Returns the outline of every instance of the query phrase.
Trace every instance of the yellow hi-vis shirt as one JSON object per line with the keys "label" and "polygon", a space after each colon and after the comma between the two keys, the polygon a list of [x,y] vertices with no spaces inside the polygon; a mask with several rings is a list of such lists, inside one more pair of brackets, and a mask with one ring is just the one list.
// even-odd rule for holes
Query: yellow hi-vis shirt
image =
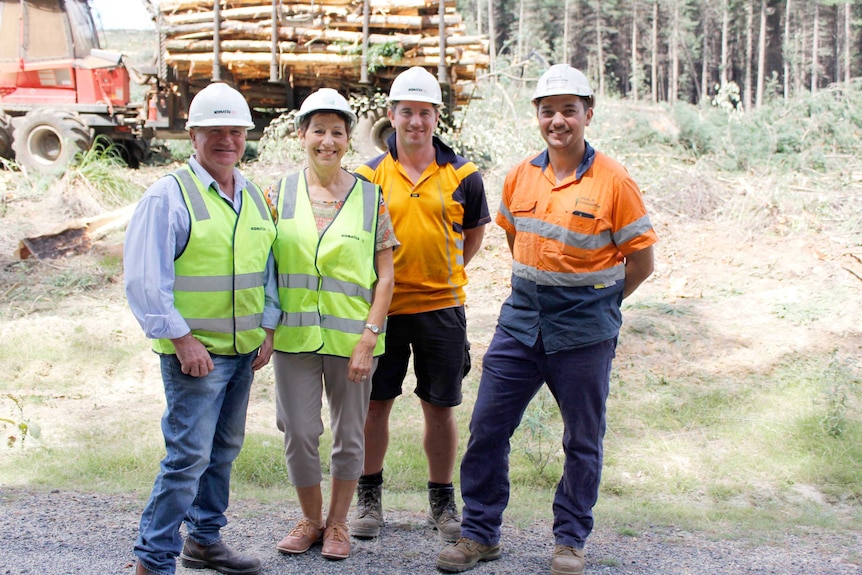
{"label": "yellow hi-vis shirt", "polygon": [[389,315],[413,314],[464,305],[467,277],[464,267],[464,230],[478,227],[491,221],[482,179],[477,167],[434,137],[436,161],[431,163],[415,184],[398,161],[394,134],[388,141],[389,151],[357,168],[357,174],[380,186],[401,246],[393,253],[395,283]]}

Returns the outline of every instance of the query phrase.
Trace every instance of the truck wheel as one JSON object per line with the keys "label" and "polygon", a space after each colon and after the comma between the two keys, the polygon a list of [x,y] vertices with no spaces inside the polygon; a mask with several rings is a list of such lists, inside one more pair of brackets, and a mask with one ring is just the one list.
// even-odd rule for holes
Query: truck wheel
{"label": "truck wheel", "polygon": [[133,169],[137,169],[148,160],[151,144],[149,140],[137,139],[126,139],[115,142],[118,147],[120,155],[128,167]]}
{"label": "truck wheel", "polygon": [[63,172],[79,152],[85,152],[90,148],[92,141],[89,130],[77,114],[51,109],[39,109],[29,112],[14,132],[13,148],[18,162],[24,167],[37,172],[51,174],[58,174]]}
{"label": "truck wheel", "polygon": [[387,151],[386,140],[394,131],[386,114],[386,108],[378,108],[365,113],[360,117],[354,130],[353,143],[354,149],[361,155],[369,157],[378,155]]}
{"label": "truck wheel", "polygon": [[12,159],[14,155],[12,147],[13,137],[13,129],[10,117],[4,113],[0,112],[0,158],[7,159]]}

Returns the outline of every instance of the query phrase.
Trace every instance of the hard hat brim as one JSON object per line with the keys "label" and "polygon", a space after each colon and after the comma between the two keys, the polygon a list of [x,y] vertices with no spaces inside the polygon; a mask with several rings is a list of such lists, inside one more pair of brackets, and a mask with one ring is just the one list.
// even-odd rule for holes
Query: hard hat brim
{"label": "hard hat brim", "polygon": [[439,100],[429,97],[418,96],[414,97],[412,96],[408,98],[389,99],[389,103],[396,104],[400,102],[417,102],[428,103],[437,106],[442,106],[443,102]]}
{"label": "hard hat brim", "polygon": [[248,129],[252,129],[256,126],[254,123],[239,119],[234,121],[223,119],[211,119],[207,120],[203,120],[192,122],[187,122],[184,129],[188,129],[196,127],[214,127],[218,126],[243,127]]}

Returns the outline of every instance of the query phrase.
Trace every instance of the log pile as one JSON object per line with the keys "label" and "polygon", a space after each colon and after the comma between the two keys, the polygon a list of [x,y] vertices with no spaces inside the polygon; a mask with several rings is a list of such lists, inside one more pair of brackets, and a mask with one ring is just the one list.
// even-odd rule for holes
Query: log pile
{"label": "log pile", "polygon": [[[359,88],[364,16],[362,0],[277,0],[277,59],[280,78],[302,93],[325,85],[351,92]],[[409,66],[423,65],[436,76],[440,53],[439,30],[439,0],[370,0],[369,79],[373,86],[386,91],[394,77]],[[222,68],[236,84],[244,86],[244,94],[254,93],[257,85],[261,100],[272,99],[273,89],[266,87],[271,75],[273,18],[272,0],[220,0],[219,52]],[[158,7],[158,28],[163,39],[167,65],[176,68],[179,77],[188,77],[192,83],[210,80],[213,70],[214,28],[214,0],[161,0]],[[453,0],[446,0],[444,19],[446,34],[445,56],[450,84],[459,105],[467,100],[474,80],[489,64],[487,36],[466,35],[464,25]],[[252,101],[252,105],[266,105],[274,102]]]}

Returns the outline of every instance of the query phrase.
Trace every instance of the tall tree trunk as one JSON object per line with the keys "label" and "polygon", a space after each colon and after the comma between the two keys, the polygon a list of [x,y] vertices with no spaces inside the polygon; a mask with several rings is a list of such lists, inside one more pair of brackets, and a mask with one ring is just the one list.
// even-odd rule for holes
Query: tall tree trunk
{"label": "tall tree trunk", "polygon": [[639,83],[638,64],[638,53],[637,49],[638,43],[638,21],[637,6],[638,0],[632,0],[632,18],[631,41],[631,97],[634,101],[638,100]]}
{"label": "tall tree trunk", "polygon": [[743,99],[744,111],[750,111],[752,107],[752,70],[753,48],[753,9],[752,2],[755,0],[746,0],[745,4],[746,26],[745,74],[744,78]]}
{"label": "tall tree trunk", "polygon": [[488,6],[488,23],[489,45],[489,70],[495,82],[497,77],[492,75],[495,73],[496,53],[496,31],[494,9],[495,2],[492,0],[488,0],[487,4]]}
{"label": "tall tree trunk", "polygon": [[678,99],[679,71],[680,33],[679,10],[679,4],[678,0],[674,0],[672,7],[672,16],[671,35],[669,43],[670,75],[668,89],[668,99],[671,104],[676,103]]}
{"label": "tall tree trunk", "polygon": [[597,48],[596,56],[597,58],[597,68],[599,83],[599,95],[604,97],[605,93],[604,51],[603,48],[603,29],[601,7],[601,0],[596,0],[595,17],[596,42]]}
{"label": "tall tree trunk", "polygon": [[728,82],[729,39],[730,15],[728,0],[722,0],[721,8],[722,14],[721,43],[720,70],[720,87],[724,88]]}
{"label": "tall tree trunk", "polygon": [[658,100],[658,21],[659,11],[658,0],[654,0],[653,8],[652,29],[652,39],[651,37],[652,49],[651,76],[651,101],[656,104]]}
{"label": "tall tree trunk", "polygon": [[563,49],[563,62],[570,65],[569,58],[569,51],[568,51],[570,39],[569,37],[570,33],[569,24],[569,0],[565,0],[564,5],[564,26]]}
{"label": "tall tree trunk", "polygon": [[701,84],[702,88],[700,96],[700,103],[703,104],[708,101],[710,85],[709,75],[710,57],[709,40],[711,31],[710,27],[711,21],[709,10],[711,9],[705,6],[703,12],[702,49]]}
{"label": "tall tree trunk", "polygon": [[784,98],[785,102],[789,100],[790,94],[790,63],[792,55],[791,46],[790,26],[791,6],[792,0],[786,0],[785,6],[784,31],[782,42],[783,78]]}
{"label": "tall tree trunk", "polygon": [[852,2],[850,0],[844,4],[844,81],[849,82],[851,78],[851,51],[850,46],[852,42],[851,30],[852,8]]}
{"label": "tall tree trunk", "polygon": [[816,0],[815,0],[814,5],[813,27],[812,36],[812,45],[811,80],[811,85],[810,89],[812,94],[817,91],[819,80],[818,76],[819,60],[819,5]]}
{"label": "tall tree trunk", "polygon": [[766,0],[761,0],[760,11],[760,23],[759,28],[758,51],[757,82],[755,106],[759,108],[763,102],[765,77],[766,41]]}
{"label": "tall tree trunk", "polygon": [[[524,31],[524,8],[525,0],[520,0],[519,3],[518,30],[517,35],[516,56],[515,60],[516,64],[522,62],[524,55],[523,51]],[[520,70],[523,76],[523,66]]]}
{"label": "tall tree trunk", "polygon": [[798,61],[794,63],[796,70],[794,77],[794,94],[801,94],[803,90],[803,85],[805,81],[804,75],[808,72],[807,57],[807,48],[809,44],[809,33],[807,23],[804,12],[804,7],[800,6],[798,13],[799,17],[795,20],[799,29],[798,33],[793,36],[799,39],[795,41],[795,53],[798,57]]}

